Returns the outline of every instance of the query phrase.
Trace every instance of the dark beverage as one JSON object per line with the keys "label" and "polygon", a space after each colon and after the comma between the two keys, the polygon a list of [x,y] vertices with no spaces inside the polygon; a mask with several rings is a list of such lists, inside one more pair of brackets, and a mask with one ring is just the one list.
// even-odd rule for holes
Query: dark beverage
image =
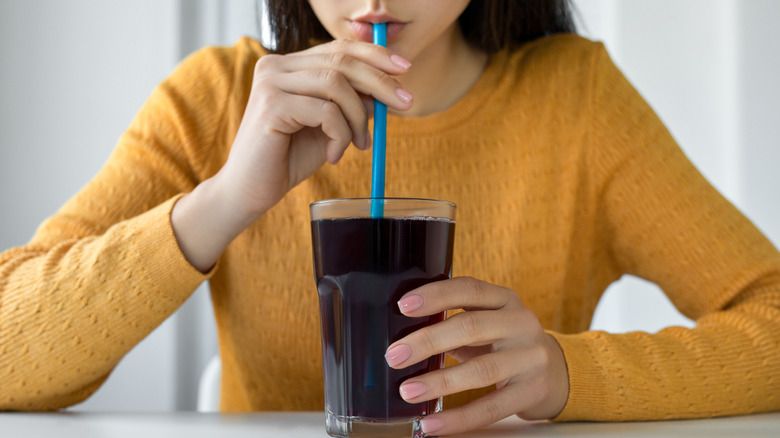
{"label": "dark beverage", "polygon": [[409,318],[400,313],[397,302],[405,293],[427,283],[450,277],[454,224],[449,218],[366,218],[322,219],[312,221],[315,272],[321,310],[324,375],[325,379],[326,411],[339,418],[355,417],[372,421],[410,420],[435,411],[437,400],[411,405],[400,398],[399,385],[408,378],[441,368],[444,355],[438,355],[402,370],[394,370],[387,365],[383,355],[391,343],[422,327],[441,321],[445,314],[422,318]]}

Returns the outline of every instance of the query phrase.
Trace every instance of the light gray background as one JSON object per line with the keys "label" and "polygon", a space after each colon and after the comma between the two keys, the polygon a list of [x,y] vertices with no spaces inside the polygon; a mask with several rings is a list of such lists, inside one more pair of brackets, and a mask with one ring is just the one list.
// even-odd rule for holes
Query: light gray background
{"label": "light gray background", "polygon": [[[165,77],[185,55],[206,44],[232,44],[242,34],[257,36],[254,0],[3,0],[0,4],[0,250],[26,243],[40,222],[55,211],[99,170],[115,143],[155,85]],[[780,110],[780,2],[769,0],[577,0],[584,35],[604,41],[617,64],[653,106],[700,170],[777,244],[780,240],[780,147]],[[206,288],[200,288],[186,305],[122,360],[110,379],[92,398],[72,410],[144,411],[193,410],[198,377],[206,361],[217,351],[214,324]],[[692,325],[677,313],[654,285],[627,277],[609,289],[599,307],[592,328],[621,332],[632,330],[654,331],[669,325]]]}

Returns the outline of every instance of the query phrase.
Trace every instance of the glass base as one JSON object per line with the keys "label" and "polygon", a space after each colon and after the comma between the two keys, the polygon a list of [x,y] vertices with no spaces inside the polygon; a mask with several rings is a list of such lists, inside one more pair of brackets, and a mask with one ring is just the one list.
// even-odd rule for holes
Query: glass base
{"label": "glass base", "polygon": [[421,438],[425,437],[420,426],[420,421],[422,417],[412,420],[382,421],[370,420],[359,417],[350,417],[338,416],[326,411],[326,432],[333,437],[354,438]]}

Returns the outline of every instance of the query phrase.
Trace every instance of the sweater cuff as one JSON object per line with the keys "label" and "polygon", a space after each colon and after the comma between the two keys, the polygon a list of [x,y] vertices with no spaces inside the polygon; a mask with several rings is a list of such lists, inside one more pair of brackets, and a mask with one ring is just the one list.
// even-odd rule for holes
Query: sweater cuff
{"label": "sweater cuff", "polygon": [[207,272],[203,273],[196,269],[186,258],[182,252],[175,236],[171,220],[171,213],[176,202],[184,195],[180,194],[157,206],[138,217],[138,225],[140,229],[144,229],[147,237],[139,241],[139,253],[149,256],[145,268],[149,273],[151,278],[165,279],[169,290],[190,290],[211,277],[216,269],[216,265]]}
{"label": "sweater cuff", "polygon": [[603,391],[606,386],[604,371],[595,358],[587,341],[581,334],[567,335],[551,332],[547,332],[555,338],[562,350],[566,361],[569,381],[569,395],[563,410],[551,421],[585,421],[594,419],[594,413],[606,408],[606,399]]}

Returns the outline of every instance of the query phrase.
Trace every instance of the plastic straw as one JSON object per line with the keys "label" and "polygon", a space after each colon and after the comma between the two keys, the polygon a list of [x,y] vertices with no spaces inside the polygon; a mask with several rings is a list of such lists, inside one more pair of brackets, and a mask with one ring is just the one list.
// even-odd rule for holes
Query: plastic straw
{"label": "plastic straw", "polygon": [[[386,141],[387,108],[385,104],[374,98],[374,114],[372,179],[371,196],[372,200],[371,205],[371,218],[383,217],[383,204],[381,199],[385,196]],[[387,47],[386,38],[386,23],[373,23],[373,43],[383,47]]]}

